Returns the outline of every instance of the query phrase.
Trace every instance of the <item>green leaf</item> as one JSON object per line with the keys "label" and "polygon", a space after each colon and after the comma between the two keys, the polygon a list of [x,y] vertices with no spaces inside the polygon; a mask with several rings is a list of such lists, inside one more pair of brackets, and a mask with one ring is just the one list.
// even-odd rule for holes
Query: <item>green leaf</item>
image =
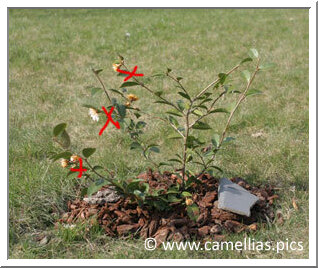
{"label": "green leaf", "polygon": [[141,114],[137,112],[135,112],[134,115],[135,115],[137,119],[141,117]]}
{"label": "green leaf", "polygon": [[103,71],[103,69],[99,69],[95,70],[93,68],[93,72],[96,74],[98,74]]}
{"label": "green leaf", "polygon": [[86,148],[82,150],[82,155],[83,153],[84,157],[88,158],[90,156],[95,153],[96,149],[97,148]]}
{"label": "green leaf", "polygon": [[169,134],[168,139],[183,139],[181,135],[179,134],[180,135],[175,134],[174,135],[170,135]]}
{"label": "green leaf", "polygon": [[245,71],[242,71],[243,76],[247,81],[248,83],[250,80],[251,76],[249,71],[247,70],[243,70]]}
{"label": "green leaf", "polygon": [[206,130],[211,129],[211,127],[206,123],[202,122],[198,121],[200,122],[196,122],[193,126],[193,129]]}
{"label": "green leaf", "polygon": [[170,159],[168,161],[181,163],[182,165],[182,161],[178,159],[174,158]]}
{"label": "green leaf", "polygon": [[251,48],[253,49],[250,49],[249,54],[250,57],[254,58],[258,58],[259,56],[258,52],[255,48]]}
{"label": "green leaf", "polygon": [[164,100],[158,100],[153,103],[164,104],[170,105],[171,104]]}
{"label": "green leaf", "polygon": [[67,130],[63,130],[63,132],[57,137],[55,137],[56,141],[58,141],[59,145],[60,145],[65,149],[69,148],[71,144],[70,138],[67,132],[65,131]]}
{"label": "green leaf", "polygon": [[130,146],[130,148],[131,150],[136,149],[141,149],[142,151],[142,147],[140,143],[136,142],[132,142]]}
{"label": "green leaf", "polygon": [[177,197],[175,194],[169,194],[168,197],[168,201],[172,203],[177,203],[182,201],[182,199],[178,198]]}
{"label": "green leaf", "polygon": [[126,106],[121,104],[117,104],[117,106],[116,104],[118,112],[120,116],[120,117],[124,118],[126,115]]}
{"label": "green leaf", "polygon": [[176,104],[177,102],[177,105],[182,112],[185,108],[185,105],[183,100],[177,100]]}
{"label": "green leaf", "polygon": [[92,88],[91,91],[91,96],[93,96],[98,93],[101,93],[103,90],[100,88]]}
{"label": "green leaf", "polygon": [[135,195],[143,200],[145,200],[145,194],[139,190],[134,190],[133,194],[134,192],[134,196]]}
{"label": "green leaf", "polygon": [[116,89],[109,89],[112,91],[122,96],[124,96],[123,93]]}
{"label": "green leaf", "polygon": [[55,137],[61,134],[65,129],[67,125],[66,123],[62,123],[57,125],[56,125],[53,130],[53,134]]}
{"label": "green leaf", "polygon": [[159,73],[157,74],[152,75],[149,77],[164,77],[167,75],[163,73]]}
{"label": "green leaf", "polygon": [[126,77],[130,75],[128,74],[118,73],[117,76],[124,77]]}
{"label": "green leaf", "polygon": [[220,137],[218,134],[213,134],[212,137],[212,143],[217,149],[219,147]]}
{"label": "green leaf", "polygon": [[149,148],[149,150],[155,152],[156,153],[160,153],[160,149],[157,147],[153,146]]}
{"label": "green leaf", "polygon": [[223,108],[218,108],[213,110],[209,113],[230,113],[227,109]]}
{"label": "green leaf", "polygon": [[259,66],[260,71],[261,70],[267,70],[275,67],[277,65],[274,63],[265,63]]}
{"label": "green leaf", "polygon": [[139,83],[135,82],[125,82],[119,87],[121,88],[125,87],[129,87],[139,85]]}
{"label": "green leaf", "polygon": [[224,73],[219,73],[218,76],[220,78],[219,82],[221,85],[224,84],[225,81],[228,75]]}
{"label": "green leaf", "polygon": [[170,123],[177,127],[179,126],[179,124],[177,120],[177,119],[170,115],[168,119]]}
{"label": "green leaf", "polygon": [[158,91],[154,92],[155,95],[159,97],[163,94],[163,91]]}
{"label": "green leaf", "polygon": [[254,60],[250,57],[248,57],[244,59],[239,63],[242,64],[246,62],[248,62]]}
{"label": "green leaf", "polygon": [[215,169],[221,172],[222,174],[223,172],[223,171],[220,167],[216,166],[211,166],[211,168]]}
{"label": "green leaf", "polygon": [[55,161],[62,158],[65,159],[69,159],[72,155],[72,153],[68,151],[67,151],[60,153],[52,156],[51,158],[54,162]]}
{"label": "green leaf", "polygon": [[103,179],[100,179],[96,181],[91,184],[90,185],[87,189],[87,195],[90,196],[98,191],[104,186],[108,184],[108,182]]}
{"label": "green leaf", "polygon": [[181,196],[184,197],[192,197],[192,194],[188,192],[185,191],[181,193]]}
{"label": "green leaf", "polygon": [[233,137],[226,137],[223,142],[223,143],[227,143],[233,140],[235,140],[235,138]]}
{"label": "green leaf", "polygon": [[133,180],[127,184],[129,185],[126,186],[126,188],[128,191],[128,192],[132,193],[136,190],[140,190],[140,182],[143,180],[138,179],[134,179],[136,180]]}
{"label": "green leaf", "polygon": [[93,167],[93,170],[103,170],[105,169],[101,166],[97,165]]}
{"label": "green leaf", "polygon": [[171,164],[166,162],[160,162],[158,165],[159,167],[164,166],[171,166]]}
{"label": "green leaf", "polygon": [[187,206],[187,213],[190,219],[196,222],[200,213],[199,207],[195,204],[190,205],[192,206]]}
{"label": "green leaf", "polygon": [[178,77],[176,78],[178,82],[179,81],[183,79],[182,77]]}
{"label": "green leaf", "polygon": [[183,117],[182,113],[177,111],[171,110],[167,111],[166,113],[180,117]]}
{"label": "green leaf", "polygon": [[183,92],[178,92],[179,95],[191,101],[191,99],[189,95]]}
{"label": "green leaf", "polygon": [[192,113],[198,116],[202,116],[203,114],[200,110],[196,109],[197,110],[192,111]]}
{"label": "green leaf", "polygon": [[141,129],[145,127],[146,126],[146,122],[142,121],[138,121],[140,122],[137,122],[136,127],[136,129]]}
{"label": "green leaf", "polygon": [[255,89],[251,89],[247,91],[249,92],[246,93],[246,97],[249,96],[262,94],[264,93],[260,91]]}

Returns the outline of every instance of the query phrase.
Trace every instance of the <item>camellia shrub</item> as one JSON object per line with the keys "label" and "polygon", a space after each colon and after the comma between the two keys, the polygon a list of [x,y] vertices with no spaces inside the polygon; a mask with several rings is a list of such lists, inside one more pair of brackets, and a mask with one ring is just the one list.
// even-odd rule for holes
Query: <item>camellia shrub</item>
{"label": "camellia shrub", "polygon": [[[143,206],[147,206],[160,210],[169,209],[171,203],[179,203],[186,206],[189,217],[195,220],[198,208],[191,198],[193,193],[192,189],[193,183],[201,183],[198,179],[203,173],[210,173],[215,169],[221,171],[221,167],[215,165],[216,156],[224,144],[231,142],[234,138],[227,136],[231,121],[238,108],[247,97],[262,93],[258,90],[252,89],[251,86],[259,72],[269,68],[272,64],[261,64],[260,58],[256,49],[251,49],[248,57],[244,59],[227,72],[219,73],[213,82],[194,95],[190,94],[182,82],[182,77],[175,76],[169,67],[165,72],[141,78],[134,76],[122,84],[116,89],[107,89],[100,76],[102,69],[92,70],[100,84],[101,88],[92,88],[92,97],[100,91],[106,96],[105,108],[109,111],[113,108],[112,117],[113,121],[118,123],[123,135],[128,135],[131,140],[130,149],[140,153],[149,164],[160,173],[160,169],[165,166],[169,167],[177,178],[176,182],[171,184],[168,189],[152,189],[147,182],[140,179],[134,179],[127,181],[117,178],[115,172],[99,165],[91,164],[89,158],[96,150],[95,148],[84,148],[81,153],[72,151],[70,138],[66,130],[66,123],[62,123],[56,126],[53,131],[54,139],[64,150],[51,156],[53,160],[60,160],[62,167],[79,168],[79,160],[83,161],[84,168],[88,170],[82,176],[92,181],[89,187],[82,190],[82,195],[92,195],[106,185],[112,185],[120,193]],[[154,153],[161,153],[158,144],[146,144],[142,137],[148,120],[159,120],[171,128],[175,134],[169,137],[179,144],[179,150],[174,157],[164,162],[157,163],[152,157]],[[154,100],[153,105],[162,105],[161,114],[156,113],[152,114],[142,111],[136,104],[139,98],[135,95],[128,93],[130,87],[139,87],[150,93]],[[146,81],[157,79],[169,79],[175,84],[177,89],[175,93],[179,98],[175,102],[167,98],[164,91],[158,91],[150,87]],[[243,66],[254,63],[253,71],[243,70],[242,73],[245,80],[241,90],[233,90],[230,83],[232,75]],[[214,133],[210,125],[205,122],[208,117],[216,116],[221,113],[228,114],[227,119],[224,123],[223,131],[219,133]],[[101,115],[106,122],[106,115],[101,108],[90,105],[83,105],[87,110],[93,121],[99,121]],[[129,71],[123,57],[119,55],[119,60],[113,64],[113,70]],[[226,107],[220,106],[224,97],[235,99],[234,104]],[[211,131],[210,139],[206,140],[199,138],[198,131]],[[197,165],[201,171],[196,173],[190,169],[190,165]],[[68,176],[77,172],[69,170]],[[126,75],[118,72],[119,77]]]}

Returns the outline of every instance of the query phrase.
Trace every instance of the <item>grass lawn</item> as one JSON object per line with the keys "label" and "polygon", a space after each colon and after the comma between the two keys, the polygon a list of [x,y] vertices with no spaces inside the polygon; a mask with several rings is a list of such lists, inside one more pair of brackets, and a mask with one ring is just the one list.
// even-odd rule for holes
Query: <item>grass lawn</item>
{"label": "grass lawn", "polygon": [[[308,95],[308,10],[9,10],[9,168],[10,258],[308,258],[309,215],[308,194],[309,180],[308,157],[308,134],[309,128]],[[51,163],[48,153],[56,148],[51,139],[53,126],[61,122],[66,122],[75,148],[96,147],[98,151],[91,157],[95,164],[100,163],[116,171],[119,177],[126,178],[140,173],[148,167],[139,154],[129,150],[129,139],[123,138],[116,129],[109,127],[100,138],[98,132],[103,122],[93,123],[82,104],[91,101],[89,86],[100,86],[91,72],[91,67],[106,69],[100,74],[108,88],[118,88],[123,80],[114,74],[111,66],[118,53],[122,54],[130,66],[138,65],[138,72],[151,74],[171,68],[184,79],[185,86],[194,94],[214,80],[217,74],[228,70],[244,57],[252,46],[257,48],[263,60],[276,63],[276,68],[261,74],[256,78],[254,86],[265,94],[249,98],[235,116],[229,134],[237,139],[218,156],[217,163],[224,169],[226,177],[240,176],[253,184],[272,184],[279,188],[280,198],[276,205],[284,217],[284,224],[279,226],[276,222],[249,236],[260,241],[303,241],[304,251],[282,251],[278,254],[273,251],[224,251],[220,252],[145,250],[141,239],[110,239],[98,227],[86,233],[85,226],[78,226],[72,230],[55,229],[53,225],[67,207],[67,201],[75,198],[76,179],[66,177],[67,170],[63,170],[58,163]],[[156,160],[161,161],[173,155],[178,148],[177,143],[167,139],[170,129],[154,121],[147,126],[148,130],[145,139],[154,141],[163,146]],[[139,104],[145,109],[152,109],[152,97],[142,89],[134,88],[130,90],[140,97]],[[170,83],[154,80],[151,87],[165,90],[173,100],[175,90]],[[221,131],[225,118],[221,115],[210,121],[215,131]],[[46,234],[50,239],[46,245],[40,245],[34,238],[40,234]],[[245,234],[229,236],[227,240],[244,240]],[[104,99],[96,97],[93,103],[101,107]],[[295,210],[292,203],[294,197],[299,208]],[[207,137],[212,134],[208,131],[203,134]],[[126,32],[130,32],[130,38],[125,37]],[[255,133],[262,133],[260,137],[255,137]]]}

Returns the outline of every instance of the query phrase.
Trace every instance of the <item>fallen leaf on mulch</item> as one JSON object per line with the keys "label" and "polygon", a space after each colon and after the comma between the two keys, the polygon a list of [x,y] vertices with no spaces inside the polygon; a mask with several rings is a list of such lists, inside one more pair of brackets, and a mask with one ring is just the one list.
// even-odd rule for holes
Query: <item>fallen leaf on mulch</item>
{"label": "fallen leaf on mulch", "polygon": [[[230,179],[253,194],[257,195],[261,199],[252,208],[250,217],[238,215],[218,208],[218,179],[213,177],[208,174],[203,174],[198,178],[202,183],[194,184],[192,190],[192,200],[198,207],[196,223],[188,217],[185,206],[178,204],[173,205],[173,209],[162,211],[157,211],[148,207],[141,207],[135,202],[128,198],[121,197],[116,203],[90,204],[82,200],[68,201],[68,212],[64,214],[59,221],[60,223],[69,224],[86,220],[93,216],[98,223],[105,231],[109,235],[114,237],[132,234],[137,237],[145,238],[150,237],[156,238],[158,245],[166,240],[173,240],[178,241],[196,238],[220,240],[224,239],[223,231],[232,232],[253,231],[257,231],[257,222],[261,219],[264,223],[275,218],[275,214],[271,206],[274,200],[278,198],[274,193],[273,188],[269,186],[261,187],[253,187],[241,178]],[[168,172],[161,174],[150,170],[139,175],[138,178],[149,184],[149,191],[156,189],[161,189],[165,191],[172,185],[177,183],[178,177]],[[283,216],[277,213],[277,222],[283,221]]]}

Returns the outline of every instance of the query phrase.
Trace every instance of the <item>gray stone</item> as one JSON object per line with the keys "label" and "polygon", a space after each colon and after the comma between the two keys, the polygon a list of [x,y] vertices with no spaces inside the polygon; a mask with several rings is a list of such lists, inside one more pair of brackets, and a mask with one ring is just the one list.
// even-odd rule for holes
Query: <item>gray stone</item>
{"label": "gray stone", "polygon": [[237,184],[232,182],[226,178],[222,178],[219,183],[218,196],[218,208],[232,212],[237,214],[246,216],[250,217],[250,209],[259,199],[258,197],[252,194]]}
{"label": "gray stone", "polygon": [[90,197],[87,197],[83,199],[86,202],[90,204],[102,204],[107,202],[108,203],[113,203],[118,202],[121,197],[121,195],[114,189],[115,188],[111,186],[106,189],[99,191],[95,194]]}

